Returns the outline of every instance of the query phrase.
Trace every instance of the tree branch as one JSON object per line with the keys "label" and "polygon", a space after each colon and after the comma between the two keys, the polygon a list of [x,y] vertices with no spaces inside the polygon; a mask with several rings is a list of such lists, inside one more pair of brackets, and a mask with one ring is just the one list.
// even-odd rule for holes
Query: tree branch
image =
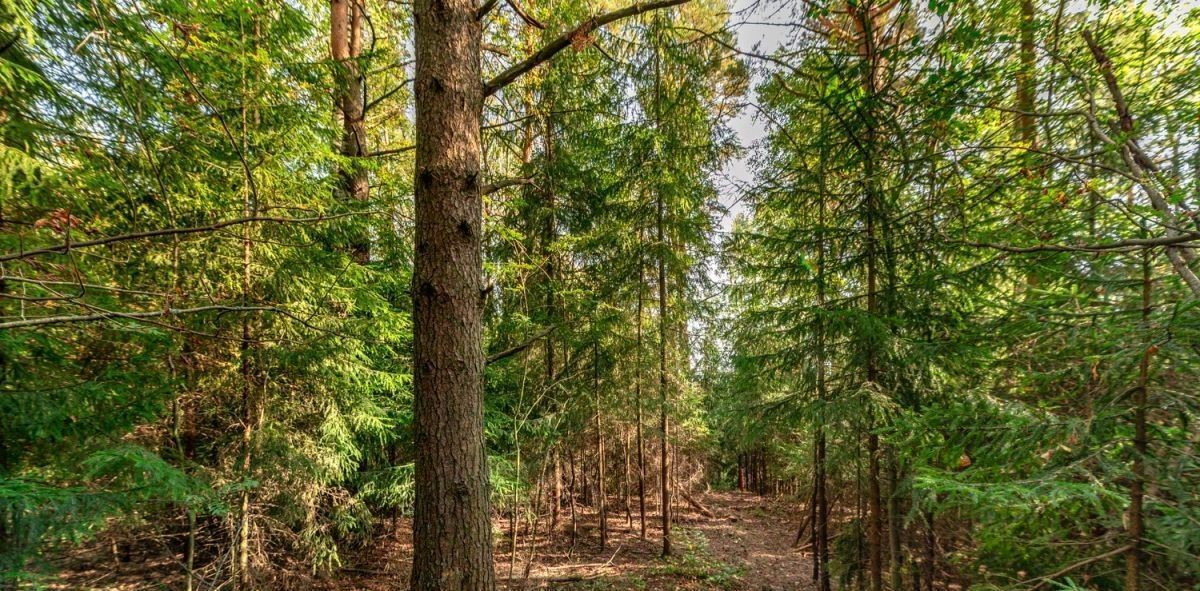
{"label": "tree branch", "polygon": [[485,361],[485,365],[489,365],[521,352],[527,349],[535,343],[551,334],[556,330],[557,326],[552,326],[537,334],[520,344],[505,350],[489,355]]}
{"label": "tree branch", "polygon": [[551,59],[560,52],[571,45],[572,41],[612,22],[643,13],[686,3],[691,0],[658,0],[653,2],[637,3],[621,9],[591,17],[553,40],[541,49],[488,81],[484,87],[484,97],[489,96],[531,70]]}
{"label": "tree branch", "polygon": [[1029,246],[1015,246],[995,243],[975,242],[956,242],[956,244],[974,247],[988,248],[1007,252],[1020,253],[1049,252],[1101,252],[1138,250],[1163,246],[1175,246],[1200,241],[1200,233],[1187,233],[1173,236],[1165,236],[1153,238],[1128,239],[1104,243],[1073,245],[1051,244],[1040,244]]}
{"label": "tree branch", "polygon": [[475,16],[476,20],[482,20],[497,4],[498,0],[486,0],[477,10]]}
{"label": "tree branch", "polygon": [[414,150],[416,146],[414,145],[409,145],[396,148],[376,151],[366,154],[367,157],[380,157],[404,153]]}
{"label": "tree branch", "polygon": [[381,102],[389,98],[401,90],[406,86],[412,83],[414,79],[410,78],[403,81],[395,87],[366,104],[364,108],[364,112],[370,112],[372,108],[376,106]]}
{"label": "tree branch", "polygon": [[170,309],[159,310],[147,312],[121,312],[105,311],[94,314],[78,315],[51,316],[18,320],[0,323],[0,329],[22,328],[52,324],[75,323],[111,319],[127,319],[136,320],[215,311],[224,312],[243,312],[280,311],[276,308],[268,306],[239,306],[213,305],[192,308]]}
{"label": "tree branch", "polygon": [[487,195],[511,186],[524,185],[528,185],[533,183],[533,179],[530,177],[521,177],[519,178],[515,178],[507,179],[484,185],[481,189],[482,194]]}
{"label": "tree branch", "polygon": [[1053,573],[1038,578],[1033,580],[1040,582],[1030,587],[1030,591],[1034,591],[1038,589],[1048,582],[1061,576],[1093,563],[1123,554],[1133,549],[1133,545],[1125,545],[1104,553],[1088,558],[1082,560]]}
{"label": "tree branch", "polygon": [[244,224],[269,222],[280,223],[306,223],[326,221],[359,214],[364,212],[352,212],[341,214],[303,218],[292,218],[269,216],[258,216],[232,219],[204,226],[158,229],[113,236],[80,242],[70,242],[34,250],[0,255],[0,262],[22,259],[46,254],[65,253],[74,249],[102,245],[131,240],[164,236],[194,234],[214,231],[222,228]]}
{"label": "tree branch", "polygon": [[506,2],[523,21],[532,26],[538,29],[546,29],[545,25],[538,21],[530,15],[525,12],[515,0],[506,0]]}

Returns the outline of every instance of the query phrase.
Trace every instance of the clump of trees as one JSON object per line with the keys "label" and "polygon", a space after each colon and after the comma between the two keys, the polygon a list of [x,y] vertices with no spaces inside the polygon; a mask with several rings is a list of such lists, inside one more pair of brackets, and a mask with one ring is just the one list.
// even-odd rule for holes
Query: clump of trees
{"label": "clump of trees", "polygon": [[[1173,589],[1196,585],[1198,303],[1196,197],[1200,189],[1195,16],[1169,4],[848,1],[732,7],[720,0],[621,3],[332,0],[328,3],[7,0],[0,15],[0,585],[36,585],[54,576],[58,557],[102,538],[118,551],[171,555],[179,588],[270,588],[300,574],[333,572],[402,516],[414,519],[412,588],[494,589],[498,577],[526,577],[546,536],[579,537],[579,504],[599,513],[598,545],[620,521],[672,554],[672,509],[711,485],[798,497],[806,510],[796,540],[811,553],[818,588]],[[784,34],[775,51],[739,45],[736,31],[761,17]],[[729,125],[741,112],[767,129],[758,145],[740,147]],[[730,189],[725,175],[734,157],[744,157],[754,177]],[[494,545],[509,559],[507,572],[494,572]]]}
{"label": "clump of trees", "polygon": [[1191,16],[1166,6],[1018,2],[996,4],[852,2],[800,8],[797,35],[772,55],[751,55],[766,65],[756,94],[767,127],[749,212],[739,219],[727,251],[734,288],[727,320],[734,334],[732,364],[717,398],[735,420],[767,425],[742,446],[766,444],[768,457],[802,457],[795,469],[811,485],[809,522],[820,585],[929,589],[951,582],[970,588],[1174,589],[1194,583],[1197,539],[1178,525],[1195,519],[1194,476],[1195,415],[1196,321],[1192,255],[1196,137]]}

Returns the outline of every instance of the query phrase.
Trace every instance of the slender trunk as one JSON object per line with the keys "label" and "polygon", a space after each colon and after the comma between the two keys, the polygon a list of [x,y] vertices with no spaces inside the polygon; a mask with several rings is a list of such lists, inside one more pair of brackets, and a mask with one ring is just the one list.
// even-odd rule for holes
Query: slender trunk
{"label": "slender trunk", "polygon": [[[340,166],[338,172],[338,198],[359,203],[366,202],[369,197],[369,179],[360,159],[366,156],[365,105],[365,81],[358,61],[362,48],[362,29],[366,0],[331,0],[331,55],[338,64],[340,81],[335,99],[336,110],[340,113],[343,128],[340,155],[347,159],[348,163]],[[351,252],[355,260],[361,264],[366,264],[370,258],[370,238],[364,233],[352,239]]]}
{"label": "slender trunk", "polygon": [[900,472],[895,454],[890,451],[887,455],[889,490],[887,513],[888,521],[889,573],[892,590],[898,590],[902,588],[902,573],[903,561],[901,530],[901,518],[899,504]]}
{"label": "slender trunk", "polygon": [[658,261],[659,331],[659,374],[661,455],[660,459],[661,501],[661,516],[663,535],[663,556],[670,556],[672,552],[671,541],[671,500],[669,448],[667,337],[667,291],[666,284],[663,198],[660,193],[658,198],[657,217],[657,233],[660,250]]}
{"label": "slender trunk", "polygon": [[[518,540],[520,523],[520,486],[514,486],[511,499],[510,532],[510,561],[508,575],[510,584],[513,578],[517,559]],[[515,459],[514,480],[519,483],[521,476],[521,457],[519,440],[514,432],[514,438],[516,450]]]}
{"label": "slender trunk", "polygon": [[817,434],[815,515],[816,519],[814,541],[814,562],[818,565],[819,575],[817,582],[820,591],[831,591],[831,580],[829,570],[829,533],[828,529],[829,511],[827,495],[825,467],[826,449],[825,435],[823,428]]}
{"label": "slender trunk", "polygon": [[[862,454],[863,450],[861,438],[856,446],[855,465],[855,492],[856,496],[855,515],[855,520],[860,524],[864,523],[866,516],[865,499],[863,495]],[[855,548],[856,558],[856,564],[864,564],[866,560],[866,553],[863,541],[859,538],[856,542]],[[861,590],[865,587],[865,577],[859,576],[856,579],[856,587]]]}
{"label": "slender trunk", "polygon": [[[255,391],[254,378],[252,332],[250,317],[244,314],[241,321],[241,336],[239,344],[239,358],[241,381],[242,411],[242,453],[240,468],[243,478],[250,478],[251,464],[255,431],[261,422],[261,414]],[[241,492],[237,542],[237,588],[242,591],[250,588],[252,584],[249,559],[250,549],[251,492],[248,486]],[[252,272],[251,268],[253,244],[250,225],[245,225],[242,230],[241,271],[241,297],[243,306],[250,306],[251,298]],[[257,205],[253,191],[254,181],[251,170],[246,169],[243,187],[243,217],[251,217],[257,214]],[[241,154],[248,154],[250,114],[246,100],[241,107]],[[249,97],[247,74],[243,69],[242,75],[243,95]]]}
{"label": "slender trunk", "polygon": [[545,465],[544,462],[538,482],[537,493],[534,505],[532,528],[530,536],[529,549],[529,553],[524,566],[523,575],[523,581],[528,580],[536,554],[538,542],[538,527],[540,523],[540,514],[544,485]]}
{"label": "slender trunk", "polygon": [[186,578],[185,587],[186,591],[193,591],[195,578],[194,567],[196,544],[196,512],[189,508],[187,512],[188,529],[185,559]]}
{"label": "slender trunk", "polygon": [[[877,267],[878,249],[876,231],[876,218],[878,203],[874,150],[877,139],[872,118],[878,73],[875,26],[877,17],[870,6],[856,9],[861,37],[860,56],[862,60],[863,86],[866,99],[866,131],[864,141],[863,165],[865,202],[864,211],[866,234],[867,316],[871,319],[878,318]],[[883,521],[880,485],[879,440],[872,418],[868,428],[872,429],[867,438],[868,468],[868,514],[867,530],[868,552],[868,574],[871,591],[882,591],[882,535]],[[868,344],[866,378],[870,384],[879,384],[878,356],[873,337]]]}
{"label": "slender trunk", "polygon": [[1035,9],[1033,0],[1020,0],[1019,60],[1021,64],[1016,73],[1017,101],[1016,132],[1019,140],[1026,148],[1037,148],[1035,115],[1036,83],[1035,79],[1036,69],[1036,59],[1034,35],[1035,29]]}
{"label": "slender trunk", "polygon": [[573,549],[576,543],[578,532],[578,525],[576,505],[576,476],[575,455],[573,450],[569,452],[569,466],[570,472],[569,493],[569,502],[571,518],[571,544]]}
{"label": "slender trunk", "polygon": [[[659,190],[656,194],[656,227],[658,252],[657,263],[659,322],[659,383],[660,405],[660,509],[662,526],[663,556],[672,555],[671,534],[671,502],[669,448],[667,339],[667,309],[666,263],[667,247],[665,236],[665,207],[663,193]],[[659,129],[661,121],[661,79],[660,62],[656,37],[654,47],[654,110],[655,130]]]}
{"label": "slender trunk", "polygon": [[595,398],[596,411],[595,418],[595,425],[597,433],[597,486],[600,547],[601,551],[606,550],[608,538],[607,517],[607,498],[605,486],[606,475],[605,470],[605,452],[603,430],[602,404],[599,385],[599,350],[598,343],[593,343],[593,387]]}
{"label": "slender trunk", "polygon": [[745,459],[745,454],[738,454],[737,463],[737,487],[740,492],[744,492],[746,489],[746,474],[744,457]]}
{"label": "slender trunk", "polygon": [[1139,366],[1139,382],[1134,394],[1134,441],[1132,475],[1130,486],[1130,503],[1127,520],[1128,524],[1129,550],[1126,555],[1126,591],[1140,591],[1141,560],[1144,530],[1143,504],[1146,475],[1144,462],[1148,446],[1146,419],[1150,360],[1155,348],[1149,342],[1150,316],[1152,301],[1151,250],[1142,250],[1142,286],[1141,301],[1142,305],[1141,322],[1147,333],[1147,342]]}
{"label": "slender trunk", "polygon": [[638,466],[638,492],[640,531],[641,540],[646,538],[646,460],[643,430],[642,367],[644,291],[645,278],[643,250],[644,246],[642,232],[639,228],[638,235],[638,269],[636,325],[635,380],[636,427],[636,438]]}
{"label": "slender trunk", "polygon": [[556,532],[559,520],[561,509],[562,487],[561,461],[559,451],[555,449],[553,460],[552,505],[551,522],[549,530],[551,533]]}
{"label": "slender trunk", "polygon": [[412,590],[421,591],[445,589],[490,591],[495,588],[487,470],[483,431],[482,266],[482,202],[480,190],[480,128],[483,86],[480,67],[481,31],[475,0],[417,0],[414,5],[416,74],[415,251],[413,278],[415,487]]}
{"label": "slender trunk", "polygon": [[937,542],[936,541],[935,518],[932,511],[924,511],[925,532],[924,557],[922,568],[922,574],[926,591],[934,591],[937,552],[936,551]]}
{"label": "slender trunk", "polygon": [[628,431],[622,426],[622,442],[624,466],[623,467],[623,489],[624,505],[627,521],[627,529],[632,532],[633,525],[632,504],[631,500],[632,492],[630,470],[631,472],[631,465],[630,448]]}
{"label": "slender trunk", "polygon": [[826,211],[824,158],[818,175],[822,190],[818,196],[817,263],[817,304],[818,308],[817,325],[816,385],[819,404],[818,419],[815,440],[816,451],[814,460],[815,516],[814,561],[819,571],[817,582],[819,591],[830,591],[828,519],[829,513],[827,500],[826,471],[825,405],[827,396],[826,371],[826,343],[825,320],[826,274],[825,219]]}

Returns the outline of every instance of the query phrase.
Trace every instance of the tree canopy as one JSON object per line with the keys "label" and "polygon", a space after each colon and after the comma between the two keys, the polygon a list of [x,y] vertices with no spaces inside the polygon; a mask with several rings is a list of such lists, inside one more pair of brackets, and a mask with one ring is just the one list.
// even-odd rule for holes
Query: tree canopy
{"label": "tree canopy", "polygon": [[[706,512],[704,492],[720,488],[793,501],[815,590],[1190,589],[1200,585],[1200,262],[1200,11],[1168,1],[906,0],[773,1],[463,0],[276,2],[185,0],[0,0],[0,588],[73,588],[70,570],[105,569],[90,548],[165,557],[152,577],[169,589],[311,588],[347,580],[385,537],[412,539],[400,589],[488,589],[523,586],[541,546],[592,540],[607,552],[637,537],[684,571],[698,535],[677,508]],[[698,583],[729,589],[721,569],[705,564]]]}

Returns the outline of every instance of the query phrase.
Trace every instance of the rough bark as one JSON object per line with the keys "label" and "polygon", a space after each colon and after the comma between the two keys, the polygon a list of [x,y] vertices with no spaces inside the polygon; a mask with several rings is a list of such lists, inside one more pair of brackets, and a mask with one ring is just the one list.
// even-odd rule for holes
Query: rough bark
{"label": "rough bark", "polygon": [[481,25],[475,18],[476,5],[472,0],[417,0],[414,6],[416,61],[416,146],[415,178],[416,248],[413,283],[414,299],[414,386],[415,478],[416,486],[412,590],[494,590],[487,467],[483,436],[482,261],[481,257],[480,132],[482,93],[480,65]]}

